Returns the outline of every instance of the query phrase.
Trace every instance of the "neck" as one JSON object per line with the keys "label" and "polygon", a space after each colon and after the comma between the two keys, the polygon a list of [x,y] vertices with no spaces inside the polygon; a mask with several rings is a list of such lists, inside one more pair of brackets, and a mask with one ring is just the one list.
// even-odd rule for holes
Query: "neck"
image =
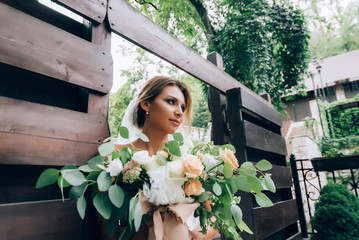
{"label": "neck", "polygon": [[142,133],[146,135],[149,138],[149,142],[144,142],[141,140],[140,140],[142,143],[142,148],[146,150],[148,150],[150,156],[157,154],[157,152],[163,149],[164,147],[164,143],[167,142],[168,139],[167,138],[168,134],[166,133],[159,133],[161,132],[150,130],[152,129],[145,126],[144,126],[142,130]]}

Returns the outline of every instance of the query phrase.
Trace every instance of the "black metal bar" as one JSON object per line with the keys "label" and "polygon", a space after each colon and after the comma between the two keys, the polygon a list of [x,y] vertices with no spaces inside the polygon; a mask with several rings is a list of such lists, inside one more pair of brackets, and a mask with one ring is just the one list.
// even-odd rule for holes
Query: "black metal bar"
{"label": "black metal bar", "polygon": [[295,158],[294,154],[291,154],[290,157],[290,161],[293,179],[295,191],[296,198],[298,211],[299,220],[302,234],[303,237],[306,238],[308,237],[307,225],[304,212],[302,197],[299,180],[298,171],[296,164]]}
{"label": "black metal bar", "polygon": [[350,169],[352,179],[353,183],[353,188],[356,196],[358,196],[358,192],[357,189],[358,187],[356,182],[355,177],[353,170],[354,169]]}

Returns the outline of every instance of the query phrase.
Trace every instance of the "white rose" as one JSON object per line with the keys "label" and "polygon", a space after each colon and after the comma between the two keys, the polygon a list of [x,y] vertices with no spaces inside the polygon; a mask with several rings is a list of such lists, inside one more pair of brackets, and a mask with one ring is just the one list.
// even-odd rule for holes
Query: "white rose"
{"label": "white rose", "polygon": [[178,160],[177,160],[170,162],[167,163],[167,167],[168,177],[171,178],[184,178],[183,163],[182,159]]}
{"label": "white rose", "polygon": [[159,167],[163,165],[159,159],[157,155],[152,155],[154,156],[149,157],[147,160],[146,164],[144,164],[144,167],[147,172],[155,170],[159,168]]}
{"label": "white rose", "polygon": [[202,158],[202,161],[206,168],[205,167],[206,171],[207,171],[216,166],[219,162],[220,161],[217,161],[214,157],[209,154],[204,154]]}
{"label": "white rose", "polygon": [[147,150],[142,150],[144,151],[138,151],[133,154],[132,159],[132,160],[141,165],[145,165],[147,162],[149,158],[149,154]]}
{"label": "white rose", "polygon": [[107,169],[106,168],[106,172],[109,172],[111,176],[111,177],[116,176],[120,174],[123,168],[123,165],[120,159],[116,158],[117,159],[112,160]]}

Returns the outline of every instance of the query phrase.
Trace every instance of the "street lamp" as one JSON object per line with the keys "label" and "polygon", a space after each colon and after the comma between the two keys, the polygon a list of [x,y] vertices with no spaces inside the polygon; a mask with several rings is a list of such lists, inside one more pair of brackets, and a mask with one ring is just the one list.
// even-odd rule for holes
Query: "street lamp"
{"label": "street lamp", "polygon": [[323,98],[325,98],[322,100],[326,101],[326,95],[322,79],[321,75],[321,71],[322,65],[324,59],[322,58],[320,58],[320,63],[315,56],[314,58],[313,56],[313,61],[312,61],[318,72],[320,80],[322,93],[323,94]]}

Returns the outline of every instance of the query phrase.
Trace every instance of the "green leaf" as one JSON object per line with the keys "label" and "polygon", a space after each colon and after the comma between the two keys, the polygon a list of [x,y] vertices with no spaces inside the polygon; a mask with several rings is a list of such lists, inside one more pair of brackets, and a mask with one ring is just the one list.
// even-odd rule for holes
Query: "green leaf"
{"label": "green leaf", "polygon": [[230,144],[224,144],[226,145],[222,145],[220,148],[223,150],[227,149],[230,150],[235,154],[236,152],[236,150],[234,146]]}
{"label": "green leaf", "polygon": [[50,185],[56,182],[59,176],[59,170],[51,168],[50,168],[42,172],[37,181],[36,186],[37,189],[40,188]]}
{"label": "green leaf", "polygon": [[124,199],[125,195],[125,194],[122,188],[115,184],[109,188],[108,194],[109,192],[109,197],[112,203],[118,208],[120,208],[123,204]]}
{"label": "green leaf", "polygon": [[178,142],[183,142],[184,139],[182,134],[180,133],[176,133],[172,134],[174,140]]}
{"label": "green leaf", "polygon": [[62,170],[61,173],[65,180],[69,183],[74,186],[78,186],[86,182],[86,178],[85,177],[79,170],[75,169],[64,169],[66,170]]}
{"label": "green leaf", "polygon": [[98,152],[99,150],[100,155],[104,157],[110,154],[114,151],[115,148],[113,143],[112,142],[109,142],[102,144],[98,147]]}
{"label": "green leaf", "polygon": [[91,180],[96,181],[98,177],[98,175],[103,171],[98,170],[97,171],[93,171],[86,176],[87,181],[88,180]]}
{"label": "green leaf", "polygon": [[57,181],[59,187],[61,187],[60,184],[61,186],[61,181],[63,181],[62,186],[64,188],[71,186],[70,182],[69,184],[64,178],[63,180],[63,176],[59,176],[59,177]]}
{"label": "green leaf", "polygon": [[241,164],[240,169],[248,169],[253,167],[253,163],[251,162],[243,162],[245,163]]}
{"label": "green leaf", "polygon": [[103,143],[105,143],[111,140],[111,139],[116,137],[116,134],[115,136],[111,136],[107,138],[104,140],[103,139]]}
{"label": "green leaf", "polygon": [[264,177],[264,181],[265,185],[269,191],[270,191],[274,193],[276,192],[276,188],[274,183],[272,179],[271,179],[269,175],[267,175]]}
{"label": "green leaf", "polygon": [[272,167],[271,163],[268,161],[264,159],[261,160],[255,165],[257,169],[258,168],[261,171],[266,171],[271,169]]}
{"label": "green leaf", "polygon": [[241,222],[238,227],[241,231],[244,231],[248,233],[253,235],[253,233],[244,221],[241,221]]}
{"label": "green leaf", "polygon": [[61,175],[58,179],[59,179],[61,178],[60,182],[60,186],[59,186],[61,191],[62,201],[63,203],[64,201],[64,197],[63,184],[64,180]]}
{"label": "green leaf", "polygon": [[225,163],[224,166],[223,171],[225,178],[229,179],[230,178],[233,176],[233,171],[231,166],[229,165],[231,164]]}
{"label": "green leaf", "polygon": [[111,177],[109,173],[105,171],[102,171],[98,177],[97,180],[98,185],[98,189],[102,192],[108,191],[112,183]]}
{"label": "green leaf", "polygon": [[99,155],[100,156],[97,156],[93,158],[88,161],[88,165],[91,169],[96,170],[98,169],[97,164],[102,164],[104,160],[104,157]]}
{"label": "green leaf", "polygon": [[86,207],[87,204],[85,199],[84,196],[81,196],[77,201],[77,210],[82,220],[83,218],[84,220],[85,215]]}
{"label": "green leaf", "polygon": [[133,220],[135,216],[135,212],[138,201],[138,200],[137,196],[135,196],[131,198],[129,206],[129,220],[130,228],[132,229]]}
{"label": "green leaf", "polygon": [[160,153],[161,152],[157,152],[157,155],[159,159],[162,163],[162,165],[166,165],[167,161],[166,160]]}
{"label": "green leaf", "polygon": [[90,172],[93,170],[87,165],[83,165],[79,167],[79,171],[80,170],[84,172]]}
{"label": "green leaf", "polygon": [[263,187],[259,179],[255,177],[251,176],[247,176],[248,183],[249,183],[251,188],[254,192],[259,193],[263,190]]}
{"label": "green leaf", "polygon": [[259,193],[255,194],[256,203],[257,202],[259,206],[264,207],[268,207],[273,206],[273,205],[272,201],[264,194],[262,193]]}
{"label": "green leaf", "polygon": [[176,156],[181,157],[181,153],[179,145],[177,141],[169,141],[168,143],[168,147],[169,151],[171,154]]}
{"label": "green leaf", "polygon": [[141,225],[142,217],[142,207],[140,201],[138,201],[136,205],[135,211],[134,216],[135,214],[134,219],[135,231],[137,232],[139,229]]}
{"label": "green leaf", "polygon": [[204,192],[199,196],[198,201],[198,202],[202,203],[209,199],[210,196],[208,192],[204,191],[206,192]]}
{"label": "green leaf", "polygon": [[222,188],[222,195],[217,198],[222,202],[222,203],[226,205],[230,205],[232,202],[232,194],[228,186],[226,185],[228,184],[221,184]]}
{"label": "green leaf", "polygon": [[234,180],[236,185],[238,189],[245,192],[249,192],[251,191],[251,187],[248,181],[247,177],[243,176],[238,176],[234,177]]}
{"label": "green leaf", "polygon": [[243,215],[242,212],[241,208],[239,206],[235,205],[231,205],[231,212],[234,220],[237,225],[238,226],[239,226],[242,220]]}
{"label": "green leaf", "polygon": [[94,197],[93,202],[94,206],[101,216],[107,220],[110,218],[112,210],[111,202],[107,194],[100,192]]}
{"label": "green leaf", "polygon": [[84,194],[85,189],[87,185],[86,181],[85,183],[81,184],[83,185],[77,186],[73,186],[71,187],[69,192],[69,196],[71,200],[74,200],[80,197]]}
{"label": "green leaf", "polygon": [[141,132],[137,133],[134,135],[138,137],[143,141],[146,142],[149,142],[149,140],[147,136]]}
{"label": "green leaf", "polygon": [[220,196],[222,194],[222,190],[220,185],[216,182],[215,182],[212,188],[213,189],[213,193],[218,196]]}
{"label": "green leaf", "polygon": [[119,130],[120,134],[121,137],[127,139],[129,138],[129,132],[127,128],[128,127],[120,126]]}

